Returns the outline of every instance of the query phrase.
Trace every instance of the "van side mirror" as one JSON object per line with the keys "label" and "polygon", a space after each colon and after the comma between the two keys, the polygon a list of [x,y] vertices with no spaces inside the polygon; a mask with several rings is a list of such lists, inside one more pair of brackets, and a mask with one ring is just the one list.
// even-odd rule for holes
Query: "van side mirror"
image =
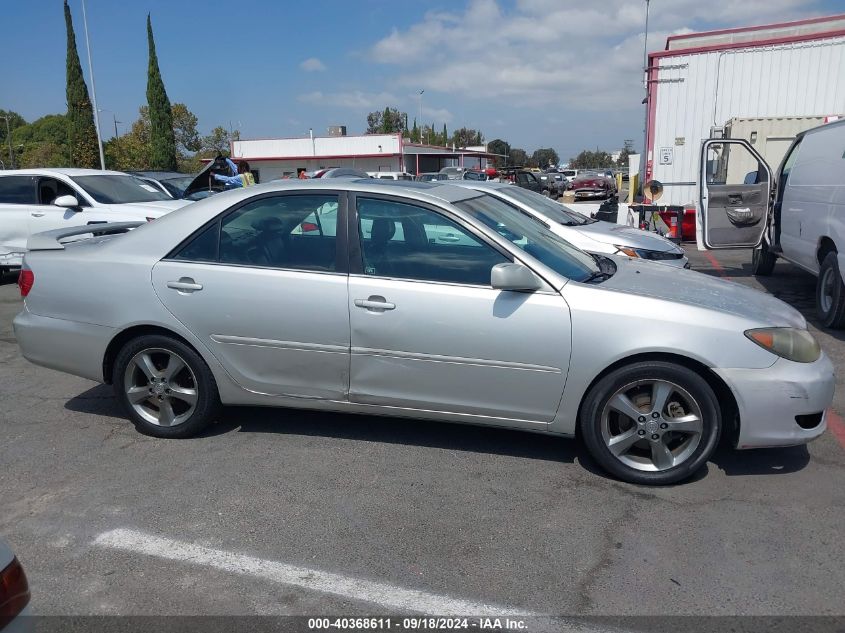
{"label": "van side mirror", "polygon": [[491,286],[495,289],[513,291],[526,291],[531,292],[536,291],[542,288],[542,282],[531,270],[522,264],[512,263],[502,263],[494,266],[491,270]]}
{"label": "van side mirror", "polygon": [[74,209],[78,209],[80,206],[79,202],[75,196],[71,195],[63,195],[56,198],[53,202],[54,205],[60,207]]}

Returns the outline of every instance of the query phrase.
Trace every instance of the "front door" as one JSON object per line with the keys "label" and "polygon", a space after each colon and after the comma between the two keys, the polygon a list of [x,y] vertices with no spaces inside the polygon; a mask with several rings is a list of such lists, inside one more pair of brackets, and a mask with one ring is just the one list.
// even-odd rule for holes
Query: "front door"
{"label": "front door", "polygon": [[224,214],[154,267],[152,279],[156,292],[166,308],[207,346],[238,384],[253,392],[275,395],[340,400],[346,400],[349,371],[349,324],[346,261],[337,254],[343,247],[337,228],[345,226],[345,210],[337,193],[320,192],[306,195],[267,194],[253,198]]}
{"label": "front door", "polygon": [[357,220],[349,228],[361,248],[351,250],[349,296],[352,348],[350,386],[350,401],[399,408],[465,414],[470,421],[479,415],[525,421],[525,426],[552,421],[560,401],[568,366],[570,347],[570,323],[568,307],[558,293],[549,292],[526,293],[494,290],[490,284],[492,266],[512,260],[440,210],[387,197],[357,196]]}
{"label": "front door", "polygon": [[[106,223],[106,218],[95,218],[90,211],[90,206],[80,192],[59,178],[38,176],[37,187],[38,205],[31,210],[30,217],[30,234],[87,224]],[[74,208],[57,207],[54,202],[57,198],[66,195],[74,196],[81,205]]]}
{"label": "front door", "polygon": [[745,247],[755,247],[760,244],[768,223],[773,184],[772,172],[764,160],[747,141],[738,139],[708,139],[702,145],[699,184],[699,208],[701,216],[698,223],[698,247],[710,249]]}

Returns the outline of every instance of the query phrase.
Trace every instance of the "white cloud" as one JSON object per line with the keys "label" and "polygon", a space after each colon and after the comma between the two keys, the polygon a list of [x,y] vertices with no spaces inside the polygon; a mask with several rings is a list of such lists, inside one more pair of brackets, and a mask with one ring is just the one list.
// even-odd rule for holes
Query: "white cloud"
{"label": "white cloud", "polygon": [[298,96],[299,101],[316,105],[334,107],[358,109],[367,108],[383,108],[398,101],[396,96],[388,92],[370,93],[359,91],[324,93],[320,91],[309,92]]}
{"label": "white cloud", "polygon": [[[475,100],[503,99],[502,107],[563,105],[573,110],[616,110],[641,106],[645,3],[617,0],[575,5],[557,0],[518,0],[512,10],[495,0],[472,0],[463,12],[429,12],[419,22],[402,31],[395,29],[371,47],[368,55],[377,62],[402,68],[402,74],[394,80],[398,85]],[[710,0],[652,0],[649,21],[649,50],[662,50],[668,35],[704,29],[782,21],[807,16],[818,4],[817,0]]]}
{"label": "white cloud", "polygon": [[325,71],[326,67],[321,60],[315,57],[312,57],[307,59],[300,63],[300,68],[305,71],[312,72]]}

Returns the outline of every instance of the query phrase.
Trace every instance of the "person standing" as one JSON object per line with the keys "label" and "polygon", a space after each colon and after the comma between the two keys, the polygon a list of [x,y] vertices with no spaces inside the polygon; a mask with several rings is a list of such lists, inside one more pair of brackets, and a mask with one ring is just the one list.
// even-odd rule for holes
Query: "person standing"
{"label": "person standing", "polygon": [[231,174],[227,176],[215,173],[213,175],[214,180],[223,183],[225,190],[250,186],[255,185],[255,180],[249,168],[249,163],[246,161],[241,161],[236,165],[230,158],[225,159]]}

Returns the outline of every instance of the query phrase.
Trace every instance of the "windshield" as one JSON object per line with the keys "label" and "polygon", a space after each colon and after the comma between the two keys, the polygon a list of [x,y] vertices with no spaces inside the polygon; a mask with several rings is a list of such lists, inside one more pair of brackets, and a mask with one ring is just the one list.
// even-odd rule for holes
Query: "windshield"
{"label": "windshield", "polygon": [[159,181],[175,198],[181,198],[185,191],[195,178],[192,174],[188,176],[168,179]]}
{"label": "windshield", "polygon": [[114,204],[171,200],[170,196],[138,178],[128,175],[92,175],[71,177],[77,184],[96,201],[102,204]]}
{"label": "windshield", "polygon": [[595,222],[579,213],[551,200],[547,197],[527,189],[516,187],[509,187],[501,191],[502,195],[512,198],[547,217],[557,223],[568,226],[578,226]]}
{"label": "windshield", "polygon": [[491,228],[530,255],[562,276],[578,281],[584,281],[600,271],[594,258],[565,241],[537,222],[498,198],[486,194],[479,197],[454,203],[456,206]]}

